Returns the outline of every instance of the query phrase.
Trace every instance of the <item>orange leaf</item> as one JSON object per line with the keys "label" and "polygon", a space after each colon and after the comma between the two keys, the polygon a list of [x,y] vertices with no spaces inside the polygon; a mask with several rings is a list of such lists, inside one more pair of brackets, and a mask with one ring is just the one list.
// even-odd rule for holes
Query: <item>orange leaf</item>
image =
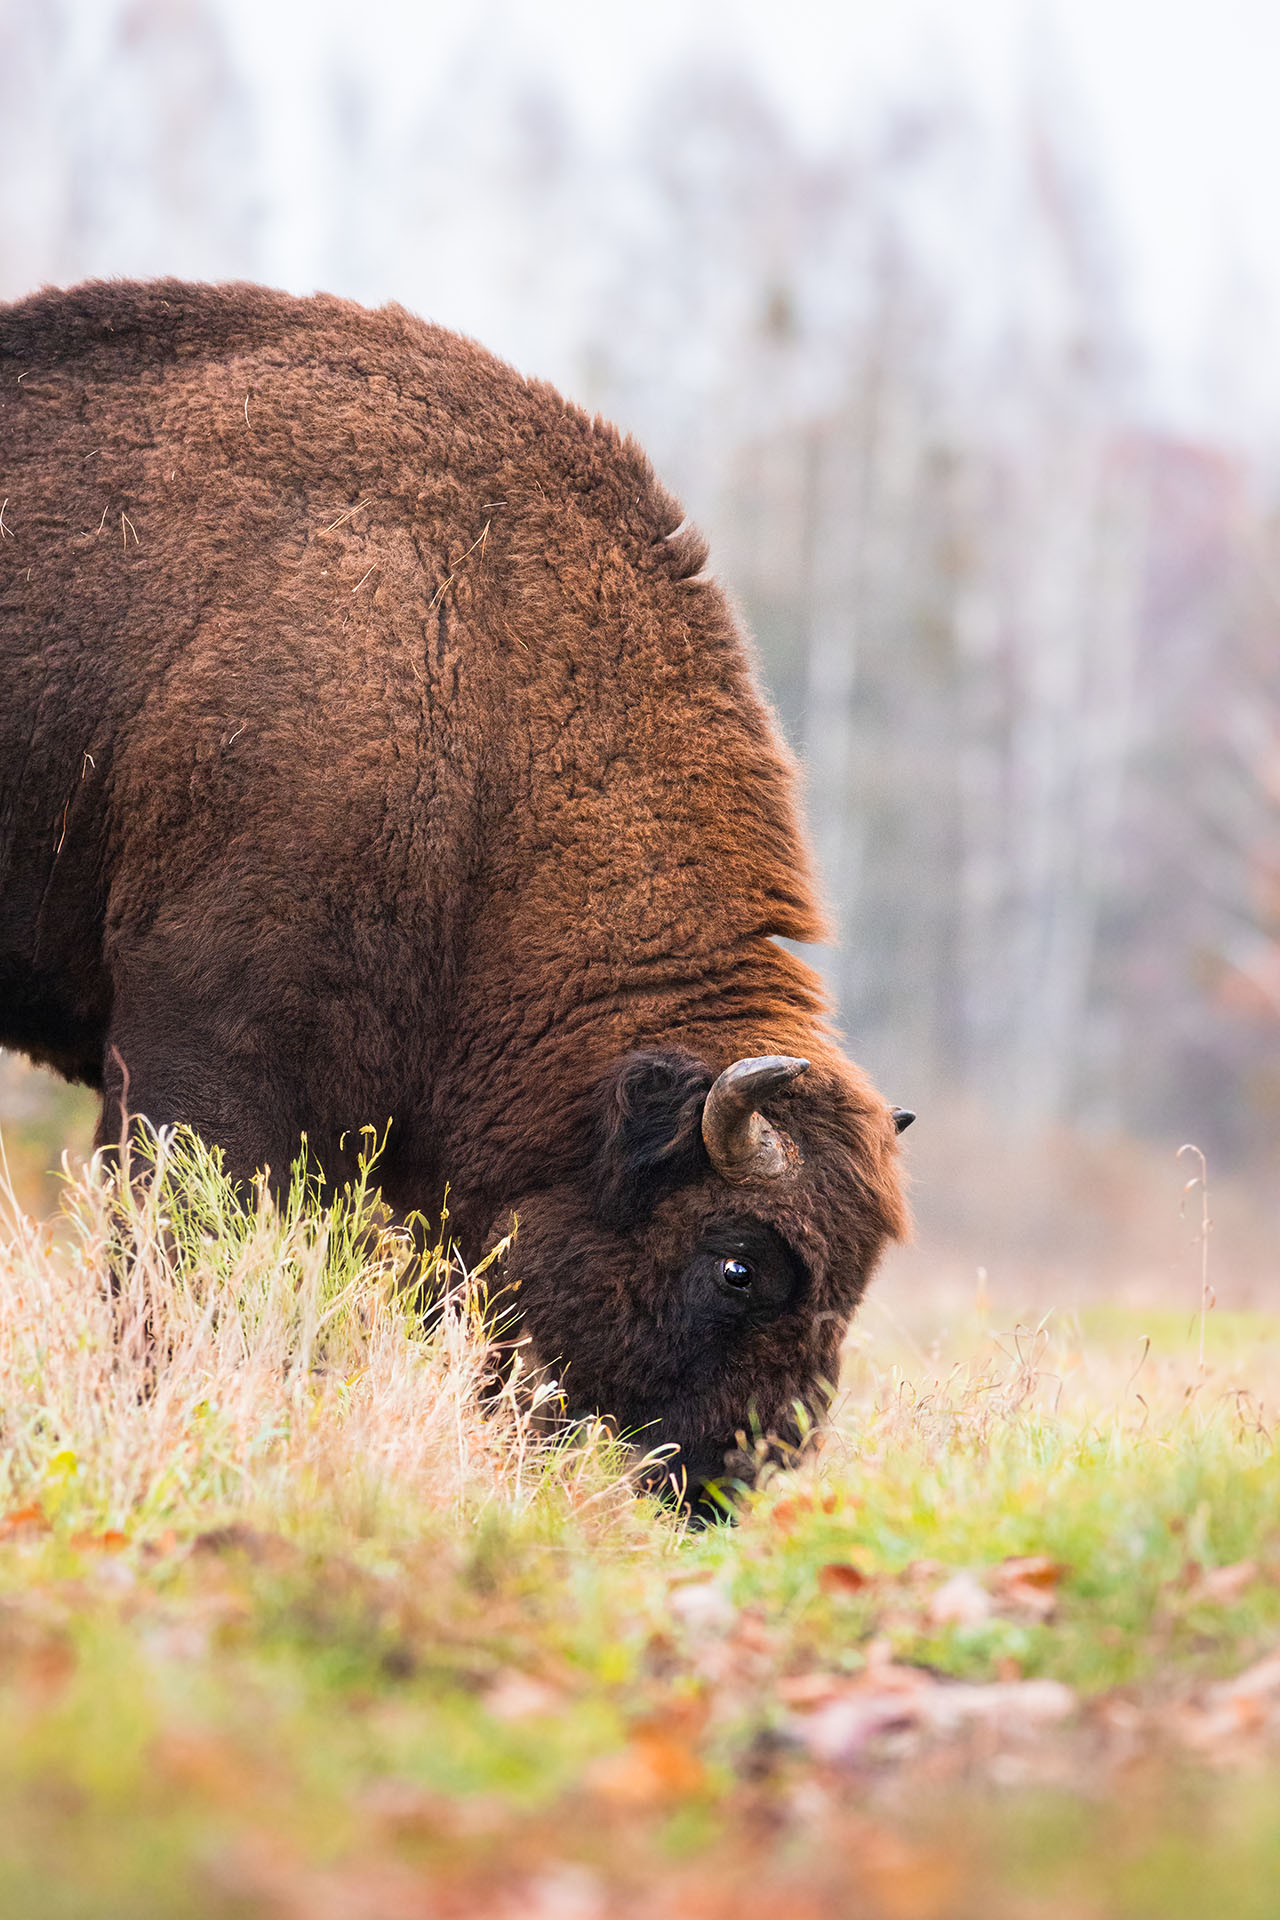
{"label": "orange leaf", "polygon": [[826,1514],[833,1514],[839,1505],[838,1496],[833,1491],[820,1496],[809,1493],[801,1493],[782,1500],[771,1510],[770,1519],[782,1532],[790,1532],[802,1516],[821,1511]]}
{"label": "orange leaf", "polygon": [[80,1551],[96,1551],[115,1553],[124,1550],[128,1544],[127,1536],[119,1529],[109,1529],[100,1534],[83,1532],[73,1535],[70,1542],[71,1546]]}
{"label": "orange leaf", "polygon": [[861,1591],[871,1584],[871,1578],[852,1563],[836,1562],[822,1566],[818,1574],[818,1585],[821,1591],[830,1595],[850,1595]]}
{"label": "orange leaf", "polygon": [[624,1751],[601,1757],[588,1771],[588,1784],[599,1796],[624,1806],[648,1806],[699,1792],[705,1786],[705,1770],[698,1756],[683,1742],[657,1729],[640,1729]]}
{"label": "orange leaf", "polygon": [[24,1530],[46,1532],[50,1530],[50,1524],[42,1508],[39,1503],[32,1503],[6,1513],[0,1521],[0,1538]]}
{"label": "orange leaf", "polygon": [[1045,1555],[1029,1555],[1007,1557],[996,1570],[997,1581],[1002,1585],[1031,1587],[1041,1590],[1053,1590],[1070,1570],[1068,1566]]}

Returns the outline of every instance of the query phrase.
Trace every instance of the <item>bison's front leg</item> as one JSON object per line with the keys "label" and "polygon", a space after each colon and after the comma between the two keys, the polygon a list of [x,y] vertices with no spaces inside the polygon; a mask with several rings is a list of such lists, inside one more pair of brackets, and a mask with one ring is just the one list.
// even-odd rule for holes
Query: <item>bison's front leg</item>
{"label": "bison's front leg", "polygon": [[103,1061],[103,1099],[96,1144],[114,1149],[130,1123],[143,1120],[155,1129],[185,1125],[222,1150],[227,1171],[236,1181],[248,1183],[259,1170],[268,1169],[274,1182],[286,1181],[305,1132],[319,1148],[298,1093],[286,1036],[186,997],[171,996],[159,978],[117,996]]}

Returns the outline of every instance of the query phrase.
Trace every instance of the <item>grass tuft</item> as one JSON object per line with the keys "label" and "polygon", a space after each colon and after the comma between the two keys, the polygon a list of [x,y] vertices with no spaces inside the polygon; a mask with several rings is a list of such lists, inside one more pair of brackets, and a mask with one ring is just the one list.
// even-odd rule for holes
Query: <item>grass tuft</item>
{"label": "grass tuft", "polygon": [[99,1157],[68,1182],[63,1222],[36,1224],[0,1187],[0,1384],[5,1410],[0,1499],[10,1511],[36,1508],[58,1535],[90,1529],[145,1535],[217,1524],[224,1515],[304,1513],[337,1506],[369,1532],[399,1513],[472,1518],[490,1502],[519,1513],[540,1501],[599,1512],[626,1506],[629,1496],[625,1467],[602,1427],[549,1446],[534,1430],[541,1388],[511,1377],[495,1385],[484,1266],[468,1275],[442,1240],[420,1256],[408,1231],[387,1227],[374,1180],[378,1144],[371,1137],[355,1183],[337,1198],[326,1198],[315,1166],[300,1158],[280,1202],[260,1179],[245,1205],[213,1149],[180,1128],[147,1137],[123,1180]]}

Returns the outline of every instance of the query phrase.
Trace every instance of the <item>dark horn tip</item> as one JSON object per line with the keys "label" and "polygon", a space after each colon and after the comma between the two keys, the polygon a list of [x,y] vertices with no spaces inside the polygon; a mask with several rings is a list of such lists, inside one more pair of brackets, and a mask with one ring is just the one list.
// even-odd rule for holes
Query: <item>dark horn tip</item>
{"label": "dark horn tip", "polygon": [[912,1124],[917,1115],[912,1111],[901,1107],[893,1107],[891,1111],[895,1124],[896,1130],[899,1134]]}
{"label": "dark horn tip", "polygon": [[762,1098],[770,1091],[788,1083],[808,1070],[811,1063],[806,1059],[789,1056],[757,1056],[737,1060],[719,1078],[725,1085],[758,1090]]}

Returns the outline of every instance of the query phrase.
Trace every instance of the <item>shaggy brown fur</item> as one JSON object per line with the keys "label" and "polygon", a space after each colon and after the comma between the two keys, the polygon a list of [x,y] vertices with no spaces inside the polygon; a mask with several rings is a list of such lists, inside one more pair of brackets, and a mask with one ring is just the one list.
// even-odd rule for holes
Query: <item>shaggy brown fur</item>
{"label": "shaggy brown fur", "polygon": [[[0,308],[0,1040],[103,1090],[102,1140],[117,1136],[122,1094],[154,1123],[188,1122],[222,1145],[234,1172],[287,1167],[303,1129],[331,1178],[350,1172],[354,1128],[393,1117],[382,1188],[395,1207],[434,1209],[449,1180],[452,1227],[470,1256],[519,1214],[510,1271],[538,1355],[564,1364],[569,1397],[680,1445],[694,1477],[719,1471],[739,1429],[793,1429],[792,1402],[816,1403],[872,1264],[904,1224],[890,1111],[832,1044],[815,975],[773,942],[822,936],[788,762],[752,681],[726,600],[702,573],[705,551],[635,445],[467,341],[391,308],[168,282],[89,285]],[[755,1192],[714,1173],[696,1127],[707,1086],[735,1057],[806,1055],[813,1068],[767,1106],[804,1156],[794,1177]],[[773,1276],[763,1301],[732,1309],[705,1288],[706,1260],[736,1234]]]}

